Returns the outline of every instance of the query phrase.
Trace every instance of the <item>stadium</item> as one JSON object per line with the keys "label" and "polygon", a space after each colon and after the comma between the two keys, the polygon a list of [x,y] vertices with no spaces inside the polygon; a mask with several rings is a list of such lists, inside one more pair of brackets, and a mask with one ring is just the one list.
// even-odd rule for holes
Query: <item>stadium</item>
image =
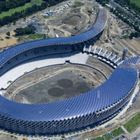
{"label": "stadium", "polygon": [[[101,35],[105,27],[107,19],[107,15],[106,11],[102,8],[100,8],[95,24],[87,31],[78,35],[70,37],[64,38],[58,38],[48,39],[30,42],[14,46],[0,53],[0,87],[1,91],[7,88],[11,84],[6,82],[3,77],[9,70],[18,66],[24,63],[27,63],[32,61],[36,61],[36,58],[42,58],[46,55],[50,57],[55,54],[59,55],[64,54],[70,56],[79,52],[86,53],[95,57],[112,67],[114,71],[107,81],[95,89],[91,90],[84,94],[61,101],[51,103],[43,104],[25,104],[19,103],[9,100],[2,96],[0,96],[0,129],[12,133],[25,135],[32,136],[48,136],[61,135],[97,127],[104,123],[109,121],[122,111],[128,104],[135,89],[137,85],[138,79],[139,74],[137,69],[132,65],[135,65],[139,59],[139,57],[131,58],[123,61],[117,56],[102,49],[96,48],[95,47],[92,51],[89,44],[93,44]],[[25,71],[21,71],[21,73],[17,73],[12,79],[12,82],[25,73]],[[31,68],[26,71],[27,72],[31,71],[36,68],[39,68],[39,65]],[[71,60],[67,59],[61,63],[69,62],[70,64]],[[57,64],[56,62],[51,65]]]}

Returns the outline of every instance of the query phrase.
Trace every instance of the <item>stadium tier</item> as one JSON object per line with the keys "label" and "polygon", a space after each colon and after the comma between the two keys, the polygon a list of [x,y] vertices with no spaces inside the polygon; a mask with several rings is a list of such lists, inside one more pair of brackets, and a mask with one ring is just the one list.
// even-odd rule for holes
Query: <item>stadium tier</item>
{"label": "stadium tier", "polygon": [[[129,59],[125,61],[115,69],[113,73],[106,82],[97,88],[90,91],[81,95],[60,101],[44,104],[24,104],[11,101],[7,99],[0,95],[0,129],[13,133],[28,135],[39,136],[50,135],[48,136],[57,135],[61,135],[67,133],[83,130],[88,128],[92,128],[102,124],[106,122],[115,116],[127,105],[136,86],[138,78],[138,73],[136,68],[127,66],[136,61]],[[57,38],[45,40],[35,41],[18,45],[4,51],[0,53],[0,71],[4,70],[6,66],[9,69],[16,65],[11,65],[16,61],[22,63],[20,60],[20,55],[24,62],[23,57],[30,59],[30,57],[35,58],[34,55],[29,54],[35,54],[37,53],[40,57],[40,54],[44,53],[49,51],[49,46],[56,48],[55,52],[59,46],[63,48],[62,50],[68,50],[64,53],[74,50],[70,47],[76,47],[76,49],[79,49],[79,44],[84,43],[92,39],[97,37],[103,30],[105,26],[106,22],[106,13],[104,9],[100,9],[96,22],[92,28],[86,32],[78,35],[66,38]],[[108,55],[107,61],[111,55],[110,55]],[[98,52],[101,53],[100,49]],[[41,53],[37,52],[42,51]],[[43,48],[42,50],[39,48]]]}

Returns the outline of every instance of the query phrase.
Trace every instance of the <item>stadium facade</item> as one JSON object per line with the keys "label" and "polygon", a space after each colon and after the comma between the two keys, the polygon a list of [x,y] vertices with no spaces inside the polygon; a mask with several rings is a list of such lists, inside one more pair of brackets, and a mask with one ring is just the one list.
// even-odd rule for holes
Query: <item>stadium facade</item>
{"label": "stadium facade", "polygon": [[[11,101],[7,99],[0,95],[0,128],[11,133],[36,136],[44,136],[61,135],[67,133],[83,130],[89,128],[93,128],[102,124],[115,117],[118,113],[122,111],[129,101],[137,84],[138,78],[138,71],[134,67],[130,67],[130,65],[135,63],[139,58],[135,57],[137,58],[129,59],[118,65],[113,61],[114,72],[105,83],[95,89],[91,90],[84,94],[61,101],[45,104],[23,104]],[[75,36],[64,38],[58,38],[36,41],[26,43],[15,46],[0,53],[0,77],[9,70],[18,65],[25,62],[32,61],[37,57],[41,57],[47,55],[51,55],[52,52],[57,54],[74,52],[83,51],[85,44],[93,43],[102,33],[106,24],[107,16],[106,11],[101,8],[95,23],[92,28],[85,32]],[[107,56],[102,56],[95,52],[95,55],[105,62],[112,61]]]}

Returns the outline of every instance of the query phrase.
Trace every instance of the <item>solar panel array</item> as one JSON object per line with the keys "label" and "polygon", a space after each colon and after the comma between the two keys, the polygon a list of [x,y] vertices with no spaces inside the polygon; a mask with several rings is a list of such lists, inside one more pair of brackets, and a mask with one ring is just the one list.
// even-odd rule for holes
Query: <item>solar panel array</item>
{"label": "solar panel array", "polygon": [[94,23],[91,29],[87,31],[82,33],[75,36],[67,37],[61,37],[57,38],[45,39],[42,40],[29,42],[25,43],[9,48],[8,51],[3,51],[5,52],[0,53],[0,67],[9,60],[15,56],[23,52],[40,47],[48,46],[52,46],[57,45],[57,46],[66,45],[70,45],[82,43],[87,41],[99,35],[104,29],[107,19],[107,14],[105,10],[104,9],[100,9],[100,10],[97,17],[95,24]]}
{"label": "solar panel array", "polygon": [[[117,115],[129,101],[130,98],[137,83],[138,74],[136,69],[132,67],[127,67],[128,63],[132,63],[136,61],[126,60],[121,66],[117,67],[113,73],[107,81],[97,88],[90,91],[84,94],[71,98],[61,101],[51,103],[43,104],[30,104],[32,105],[18,103],[8,100],[1,96],[0,97],[0,128],[7,131],[15,133],[30,135],[53,135],[67,133],[82,130],[88,127],[94,127],[101,124],[106,121],[107,121]],[[41,47],[53,45],[69,45],[84,42],[93,38],[102,32],[104,28],[106,20],[106,12],[102,9],[101,9],[95,24],[90,30],[86,32],[73,37],[65,38],[57,38],[53,39],[36,41],[19,45],[9,49],[1,53],[0,54],[0,67],[4,67],[4,64],[9,60],[17,55],[29,50]]]}

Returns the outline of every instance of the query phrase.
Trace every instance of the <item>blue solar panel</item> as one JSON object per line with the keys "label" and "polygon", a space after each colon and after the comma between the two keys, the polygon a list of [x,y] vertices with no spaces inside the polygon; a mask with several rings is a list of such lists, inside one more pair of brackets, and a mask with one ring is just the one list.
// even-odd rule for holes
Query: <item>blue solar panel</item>
{"label": "blue solar panel", "polygon": [[107,18],[106,11],[103,9],[101,9],[95,23],[91,29],[86,32],[80,34],[75,36],[69,37],[63,37],[57,38],[47,39],[36,41],[34,41],[18,45],[13,47],[9,49],[7,50],[9,51],[5,51],[1,53],[0,54],[0,66],[1,66],[13,57],[21,53],[34,48],[42,47],[47,46],[45,47],[52,45],[67,45],[81,43],[85,41],[89,40],[95,37],[100,33],[102,32],[106,23]]}
{"label": "blue solar panel", "polygon": [[[135,57],[125,61],[117,68],[115,70],[108,80],[96,89],[93,89],[86,93],[78,96],[61,101],[53,102],[55,103],[39,104],[34,104],[30,105],[26,104],[22,104],[8,100],[1,96],[0,97],[0,128],[7,130],[11,132],[18,133],[33,135],[40,134],[42,135],[47,134],[51,135],[56,134],[83,129],[85,127],[89,126],[91,127],[100,124],[104,121],[114,116],[127,104],[132,93],[132,89],[136,86],[138,76],[137,69],[132,67],[128,67],[129,64],[137,64],[139,57]],[[101,9],[94,25],[91,29],[86,32],[82,33],[78,35],[66,38],[57,38],[35,41],[18,45],[11,48],[5,51],[0,53],[0,67],[4,67],[4,64],[9,60],[17,55],[29,50],[46,46],[57,45],[70,45],[84,42],[91,39],[95,37],[102,32],[106,23],[106,12],[102,9]],[[113,107],[109,109],[103,113],[99,113],[99,116],[97,116],[97,113],[105,109],[116,103],[118,103]]]}
{"label": "blue solar panel", "polygon": [[113,74],[111,76],[104,84],[99,87],[79,96],[62,101],[53,103],[43,104],[38,105],[38,104],[33,105],[21,104],[14,102],[8,100],[2,97],[0,99],[0,108],[2,108],[2,112],[0,111],[1,113],[8,114],[13,118],[31,121],[45,121],[62,120],[73,117],[78,116],[80,116],[95,112],[107,107],[115,103],[127,95],[135,85],[135,84],[137,80],[137,72],[135,69],[127,68],[117,68]]}

